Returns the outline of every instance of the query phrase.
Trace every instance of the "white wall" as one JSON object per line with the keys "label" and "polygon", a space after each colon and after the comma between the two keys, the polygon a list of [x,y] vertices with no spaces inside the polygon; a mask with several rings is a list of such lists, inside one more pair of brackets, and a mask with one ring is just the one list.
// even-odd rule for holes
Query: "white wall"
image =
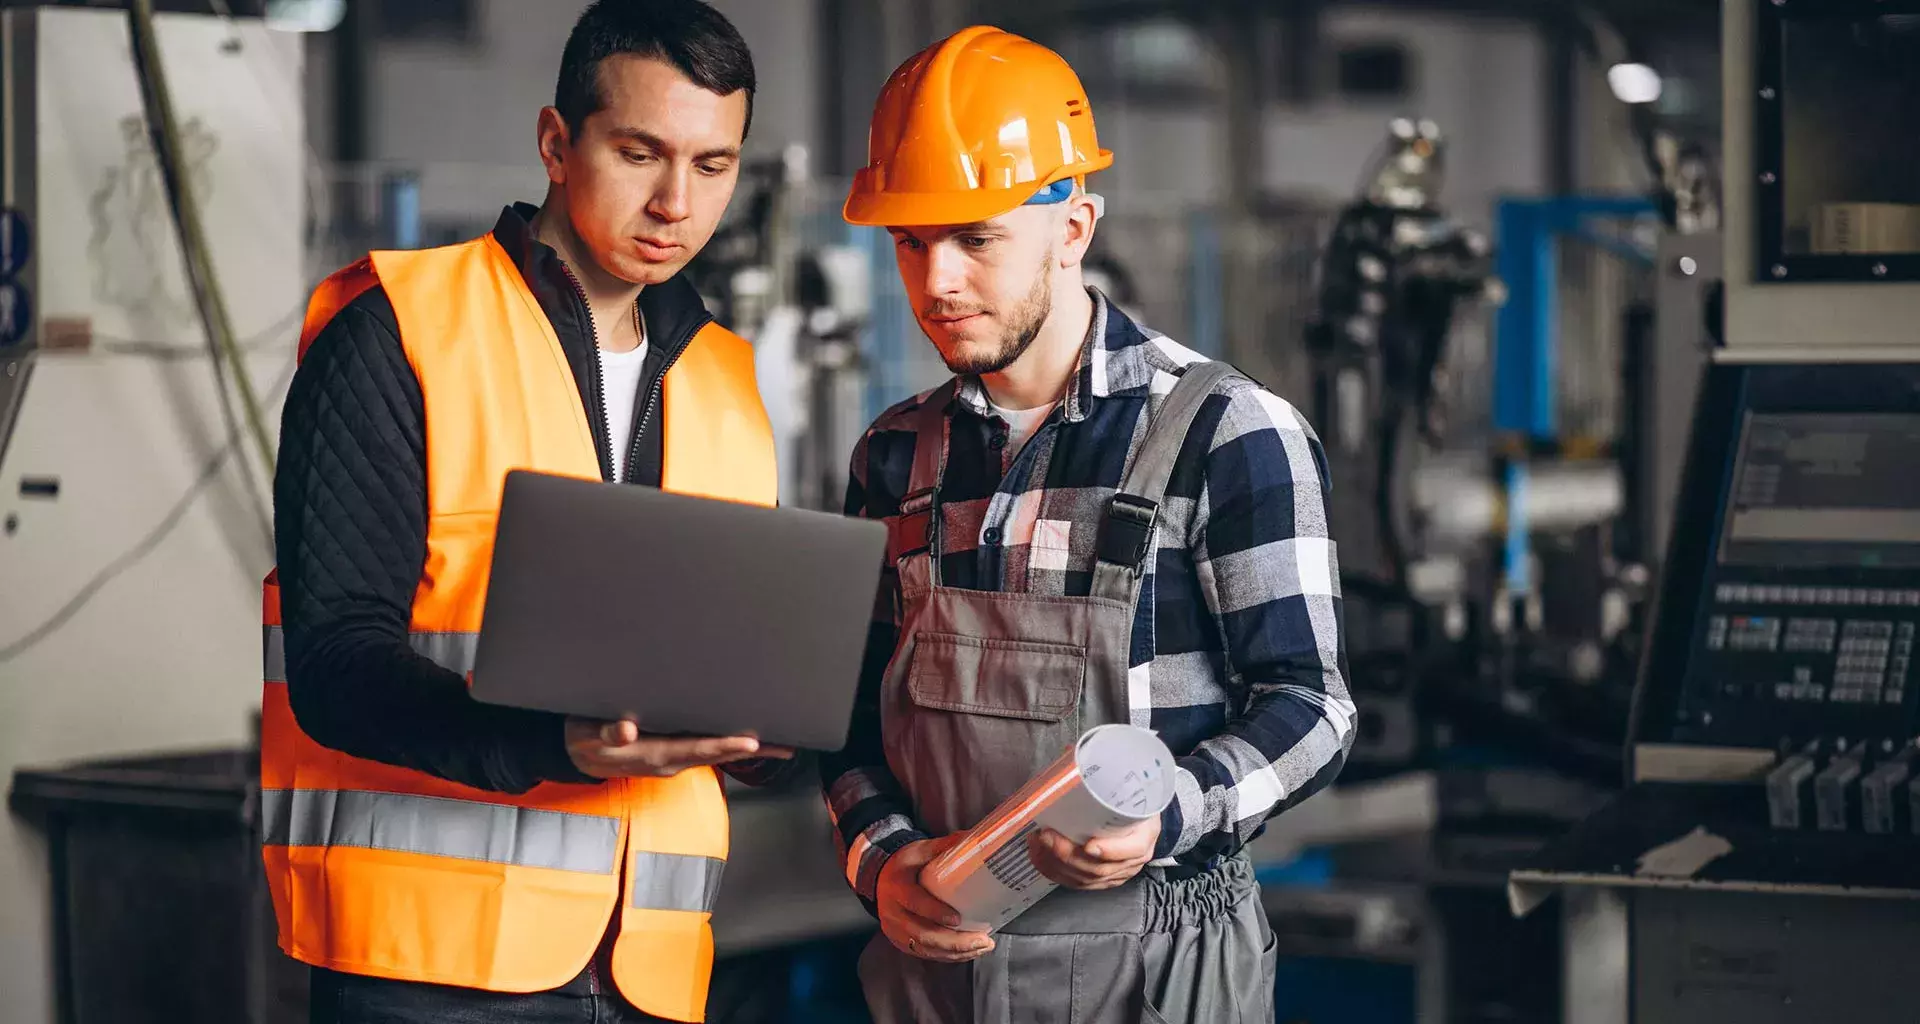
{"label": "white wall", "polygon": [[[140,108],[122,13],[44,8],[38,15],[38,310],[42,317],[85,318],[95,335],[92,353],[40,355],[0,477],[0,512],[19,515],[18,531],[0,541],[0,651],[50,620],[105,567],[141,543],[181,500],[225,441],[177,253],[139,122],[127,122]],[[271,562],[265,533],[245,502],[242,480],[231,461],[151,553],[108,583],[79,612],[24,653],[0,663],[0,780],[22,765],[51,766],[85,758],[243,743],[259,696],[259,581]],[[158,36],[180,122],[187,126],[216,266],[237,333],[261,340],[251,368],[262,388],[292,364],[293,336],[287,317],[302,303],[303,130],[300,40],[242,26],[238,53],[224,48],[231,31],[215,18],[161,16]],[[0,1021],[52,1023],[49,874],[43,837],[19,818],[0,814]],[[23,475],[58,475],[62,486],[56,501],[18,500]],[[131,340],[167,346],[172,358],[107,354],[106,348]]]}
{"label": "white wall", "polygon": [[[551,103],[564,43],[586,0],[487,0],[480,5],[483,21],[474,43],[386,42],[376,46],[369,60],[369,145],[374,159],[426,168],[421,195],[425,214],[465,212],[487,217],[512,200],[539,202],[546,182],[536,154],[535,129],[538,110]],[[747,149],[750,156],[777,153],[791,141],[814,145],[818,115],[816,6],[812,0],[712,0],[737,26],[753,53],[758,79],[754,118]]]}

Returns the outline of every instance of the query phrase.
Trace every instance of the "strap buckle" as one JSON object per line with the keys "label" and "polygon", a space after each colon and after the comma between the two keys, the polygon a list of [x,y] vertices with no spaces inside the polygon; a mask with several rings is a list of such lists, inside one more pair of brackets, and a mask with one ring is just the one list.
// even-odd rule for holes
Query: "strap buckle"
{"label": "strap buckle", "polygon": [[935,508],[937,504],[937,488],[924,488],[908,494],[901,499],[897,515],[896,542],[892,557],[897,559],[909,551],[922,547],[932,550],[935,539]]}
{"label": "strap buckle", "polygon": [[1096,543],[1096,553],[1099,560],[1131,568],[1136,574],[1143,570],[1147,559],[1152,552],[1153,536],[1159,513],[1159,503],[1132,494],[1118,493],[1110,500]]}

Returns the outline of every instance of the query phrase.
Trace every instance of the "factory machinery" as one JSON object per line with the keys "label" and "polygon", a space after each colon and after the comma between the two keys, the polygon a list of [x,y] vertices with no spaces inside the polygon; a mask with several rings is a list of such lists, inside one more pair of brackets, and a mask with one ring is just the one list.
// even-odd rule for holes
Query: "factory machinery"
{"label": "factory machinery", "polygon": [[1696,401],[1674,520],[1634,685],[1626,790],[1511,875],[1510,900],[1524,914],[1559,893],[1567,981],[1563,1008],[1566,1024],[1664,1024],[1684,1021],[1889,1022],[1915,1019],[1906,952],[1920,936],[1920,777],[1916,773],[1920,686],[1912,665],[1920,615],[1920,359],[1920,183],[1912,174],[1920,112],[1920,5],[1909,1],[1728,0],[1724,8],[1726,221],[1725,329]]}
{"label": "factory machinery", "polygon": [[[1372,806],[1314,833],[1314,807],[1270,826],[1322,856],[1311,899],[1280,888],[1276,924],[1346,900],[1346,934],[1365,934],[1364,905],[1392,882],[1415,882],[1422,896],[1393,902],[1395,919],[1446,938],[1440,955],[1415,954],[1421,974],[1442,973],[1450,993],[1421,1000],[1421,1018],[1587,1022],[1913,1020],[1897,971],[1920,889],[1920,761],[1913,653],[1920,616],[1920,489],[1910,478],[1920,442],[1920,189],[1910,125],[1920,123],[1920,8],[1911,3],[1727,0],[1725,138],[1718,147],[1642,133],[1652,194],[1506,200],[1485,236],[1451,218],[1438,200],[1446,144],[1433,124],[1401,121],[1326,245],[1311,332],[1315,412],[1346,507],[1336,508],[1360,734],[1342,786]],[[1618,264],[1617,393],[1597,431],[1573,416],[1576,352],[1562,315],[1594,253]],[[1475,1001],[1472,934],[1521,975],[1557,977],[1547,1010],[1514,989]],[[1374,857],[1374,818],[1414,780],[1428,833],[1401,857]],[[1529,913],[1505,929],[1459,898],[1491,868],[1509,881],[1508,905],[1523,912],[1562,892],[1557,914]],[[1462,352],[1463,324],[1497,306],[1490,353]],[[1461,393],[1492,406],[1482,425]],[[1475,374],[1491,379],[1481,395],[1460,385]]]}

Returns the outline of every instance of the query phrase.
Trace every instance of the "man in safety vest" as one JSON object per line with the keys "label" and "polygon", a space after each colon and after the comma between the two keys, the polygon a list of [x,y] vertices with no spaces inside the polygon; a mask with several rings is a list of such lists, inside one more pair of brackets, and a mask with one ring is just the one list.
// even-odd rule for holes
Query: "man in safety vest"
{"label": "man in safety vest", "polygon": [[[843,212],[848,221],[890,230],[903,285],[921,326],[956,378],[881,415],[853,454],[847,512],[888,522],[891,560],[847,748],[822,763],[851,886],[875,908],[883,932],[862,957],[861,978],[877,1020],[923,1024],[1007,1024],[1017,1022],[1249,1024],[1273,1019],[1274,942],[1243,847],[1271,817],[1330,783],[1352,742],[1354,710],[1345,680],[1337,565],[1325,515],[1325,464],[1320,443],[1296,410],[1261,386],[1136,323],[1083,283],[1081,266],[1103,207],[1083,182],[1114,159],[1098,145],[1088,99],[1075,74],[1055,52],[998,29],[975,26],[914,56],[887,81],[873,114],[867,167],[857,172]],[[1124,723],[1155,729],[1177,757],[1173,801],[1160,816],[1081,845],[1043,829],[1025,853],[1059,888],[992,935],[970,930],[920,883],[920,868],[1092,727]]]}
{"label": "man in safety vest", "polygon": [[491,233],[459,245],[414,252],[377,252],[332,276],[314,294],[302,339],[303,360],[287,399],[275,489],[278,569],[266,588],[266,667],[261,772],[264,857],[283,951],[313,966],[314,1021],[703,1020],[713,950],[709,918],[728,846],[728,816],[715,766],[773,768],[750,737],[671,739],[641,734],[633,722],[605,723],[479,704],[467,692],[504,475],[516,467],[772,505],[776,486],[773,445],[746,342],[714,324],[681,270],[709,239],[734,192],[755,82],[750,53],[732,24],[699,0],[599,0],[582,15],[565,46],[554,105],[539,112],[538,145],[550,182],[543,206],[509,206]]}

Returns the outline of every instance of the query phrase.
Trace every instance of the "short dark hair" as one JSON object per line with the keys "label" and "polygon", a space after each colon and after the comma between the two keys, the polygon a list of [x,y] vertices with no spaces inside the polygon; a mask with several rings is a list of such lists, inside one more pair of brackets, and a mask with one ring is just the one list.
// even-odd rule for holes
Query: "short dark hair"
{"label": "short dark hair", "polygon": [[732,22],[703,0],[595,0],[577,20],[563,51],[554,104],[571,133],[577,134],[586,118],[605,107],[599,80],[600,65],[608,58],[624,54],[666,61],[702,88],[723,96],[745,89],[747,108],[742,137],[751,123],[756,77],[750,51]]}

